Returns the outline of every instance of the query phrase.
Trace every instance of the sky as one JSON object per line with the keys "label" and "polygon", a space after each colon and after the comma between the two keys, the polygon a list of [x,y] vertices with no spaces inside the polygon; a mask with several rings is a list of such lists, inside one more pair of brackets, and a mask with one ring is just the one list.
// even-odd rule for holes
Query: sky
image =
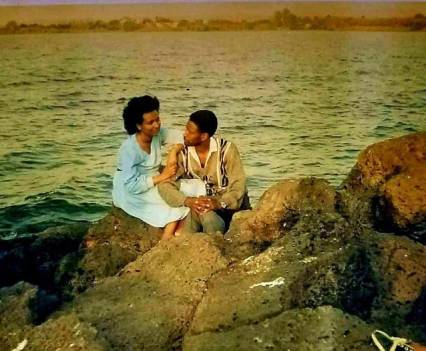
{"label": "sky", "polygon": [[[190,3],[218,2],[238,2],[238,0],[170,0],[0,0],[0,5],[41,5],[64,4],[109,4],[144,3],[179,3],[183,2]],[[426,0],[421,1],[405,0],[383,0],[379,1],[375,0],[335,0],[332,2],[362,2],[360,3],[369,2],[425,2]],[[243,0],[243,2],[263,2],[266,0]],[[308,0],[311,2],[324,2],[330,0]],[[292,0],[292,2],[304,2],[307,0]],[[285,2],[279,0],[277,2]]]}

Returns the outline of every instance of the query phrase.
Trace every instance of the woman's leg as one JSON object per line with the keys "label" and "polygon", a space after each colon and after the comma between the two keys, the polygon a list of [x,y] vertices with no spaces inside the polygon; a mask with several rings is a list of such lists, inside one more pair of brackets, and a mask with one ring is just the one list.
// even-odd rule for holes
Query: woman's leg
{"label": "woman's leg", "polygon": [[174,237],[175,232],[178,225],[179,221],[175,221],[167,224],[164,228],[163,234],[161,240],[168,240]]}
{"label": "woman's leg", "polygon": [[186,217],[185,218],[179,221],[178,222],[177,228],[176,228],[175,232],[175,236],[178,236],[182,234],[183,230]]}

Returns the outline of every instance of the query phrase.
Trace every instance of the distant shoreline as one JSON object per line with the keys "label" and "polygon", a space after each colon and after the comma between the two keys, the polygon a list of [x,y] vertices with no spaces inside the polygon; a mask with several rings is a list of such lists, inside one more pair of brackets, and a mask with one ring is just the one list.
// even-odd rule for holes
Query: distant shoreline
{"label": "distant shoreline", "polygon": [[405,18],[389,18],[341,17],[328,15],[323,17],[297,16],[286,8],[275,12],[269,18],[251,21],[245,20],[234,21],[222,19],[204,20],[188,20],[184,19],[179,21],[164,17],[147,18],[137,19],[128,17],[106,21],[102,20],[90,20],[72,21],[64,23],[46,24],[33,23],[27,24],[11,20],[4,26],[0,28],[0,34],[60,33],[110,32],[188,32],[233,31],[303,30],[350,31],[391,31],[395,32],[426,31],[426,16],[421,13]]}
{"label": "distant shoreline", "polygon": [[190,21],[201,20],[227,20],[236,22],[241,21],[258,21],[269,17],[275,12],[286,8],[298,17],[324,17],[329,16],[347,18],[409,18],[419,13],[426,16],[426,1],[394,1],[390,2],[368,1],[291,1],[266,1],[262,2],[254,1],[198,2],[194,3],[184,2],[152,3],[110,4],[86,4],[24,5],[19,1],[20,5],[0,5],[0,26],[4,26],[8,22],[14,19],[17,23],[30,25],[35,23],[43,25],[56,24],[62,24],[77,21],[110,21],[125,18],[139,19],[161,17],[168,18],[174,21],[186,20]]}

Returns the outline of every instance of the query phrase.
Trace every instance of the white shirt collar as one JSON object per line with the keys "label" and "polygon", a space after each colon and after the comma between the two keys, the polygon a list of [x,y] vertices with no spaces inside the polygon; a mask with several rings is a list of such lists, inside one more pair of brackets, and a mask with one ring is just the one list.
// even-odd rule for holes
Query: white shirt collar
{"label": "white shirt collar", "polygon": [[[204,166],[206,166],[209,160],[212,153],[218,151],[218,143],[215,137],[210,137],[210,141],[209,152],[207,156],[206,161]],[[189,154],[197,161],[200,168],[202,168],[201,165],[199,158],[194,146],[189,146],[188,149]]]}

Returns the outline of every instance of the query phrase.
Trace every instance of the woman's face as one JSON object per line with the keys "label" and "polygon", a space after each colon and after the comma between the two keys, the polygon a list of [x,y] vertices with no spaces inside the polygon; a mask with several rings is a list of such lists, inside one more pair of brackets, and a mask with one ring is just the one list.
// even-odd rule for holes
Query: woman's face
{"label": "woman's face", "polygon": [[143,134],[151,137],[157,135],[160,129],[161,125],[160,117],[158,111],[154,110],[155,111],[148,112],[143,114],[143,121],[142,123],[137,125],[137,126],[141,133],[143,133]]}

